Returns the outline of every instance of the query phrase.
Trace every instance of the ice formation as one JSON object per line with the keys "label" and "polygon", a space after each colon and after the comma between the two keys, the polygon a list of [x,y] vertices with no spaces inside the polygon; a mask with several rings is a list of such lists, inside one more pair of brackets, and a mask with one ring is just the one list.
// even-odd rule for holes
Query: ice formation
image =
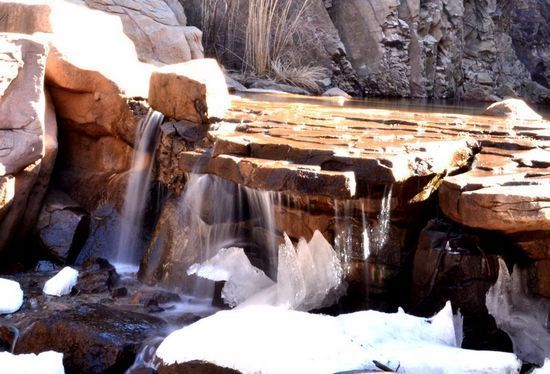
{"label": "ice formation", "polygon": [[13,313],[19,310],[23,302],[23,292],[18,282],[6,279],[0,278],[0,314],[8,314]]}
{"label": "ice formation", "polygon": [[3,373],[20,374],[33,374],[37,373],[46,374],[64,374],[63,359],[63,354],[51,351],[43,352],[37,355],[35,354],[26,354],[16,355],[6,352],[0,352],[0,367]]}
{"label": "ice formation", "polygon": [[513,342],[514,350],[518,357],[527,362],[542,366],[546,358],[550,357],[550,320],[550,301],[543,299],[537,299],[527,295],[523,282],[527,275],[516,267],[510,275],[505,262],[499,259],[499,274],[497,282],[489,290],[486,296],[486,305],[489,312],[495,319],[498,327],[508,333]]}
{"label": "ice formation", "polygon": [[533,370],[532,374],[550,374],[550,358],[546,358],[545,362],[543,367],[539,368]]}
{"label": "ice formation", "polygon": [[201,360],[238,370],[244,373],[284,374],[301,373],[331,373],[358,370],[376,370],[375,360],[401,373],[519,373],[521,364],[514,354],[498,352],[473,351],[457,348],[450,304],[432,320],[411,316],[402,312],[391,314],[372,311],[366,311],[334,317],[307,313],[269,306],[254,306],[221,312],[172,333],[159,346],[156,355],[165,364]]}
{"label": "ice formation", "polygon": [[234,307],[240,304],[253,295],[264,289],[274,285],[274,282],[262,271],[252,265],[242,248],[231,247],[222,249],[212,258],[201,264],[195,264],[190,267],[188,271],[188,275],[194,274],[200,277],[216,281],[226,281],[222,291],[222,297],[230,307]]}
{"label": "ice formation", "polygon": [[71,267],[65,267],[58,273],[53,277],[46,282],[43,289],[43,292],[48,295],[59,296],[68,295],[71,291],[72,287],[76,285],[78,277],[79,272]]}
{"label": "ice formation", "polygon": [[301,238],[296,248],[285,233],[285,243],[279,247],[278,258],[277,283],[273,282],[260,270],[251,265],[243,250],[239,248],[222,249],[217,255],[204,263],[192,265],[187,273],[217,281],[226,280],[227,282],[222,291],[222,297],[231,306],[271,305],[306,311],[328,306],[337,300],[341,284],[342,270],[338,256],[332,247],[319,231],[315,231],[309,243]]}

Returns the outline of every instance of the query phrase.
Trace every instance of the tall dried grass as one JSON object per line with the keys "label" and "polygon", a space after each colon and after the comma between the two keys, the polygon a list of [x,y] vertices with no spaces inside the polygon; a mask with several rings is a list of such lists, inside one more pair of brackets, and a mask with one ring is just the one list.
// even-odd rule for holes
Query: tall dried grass
{"label": "tall dried grass", "polygon": [[203,34],[203,40],[207,55],[215,57],[220,61],[224,61],[224,55],[228,53],[233,55],[234,46],[237,36],[237,24],[236,20],[240,4],[240,0],[201,0],[201,23]]}
{"label": "tall dried grass", "polygon": [[246,32],[245,51],[244,61],[247,69],[251,69],[256,74],[260,76],[266,76],[269,72],[273,63],[277,61],[281,61],[287,48],[299,29],[301,20],[310,0],[304,0],[301,7],[294,12],[293,0],[249,0],[248,7],[248,16]]}

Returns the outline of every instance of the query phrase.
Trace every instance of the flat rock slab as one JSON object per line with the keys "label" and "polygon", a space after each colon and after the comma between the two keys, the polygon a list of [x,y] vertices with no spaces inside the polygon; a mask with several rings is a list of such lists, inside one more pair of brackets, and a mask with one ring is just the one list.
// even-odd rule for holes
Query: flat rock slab
{"label": "flat rock slab", "polygon": [[315,100],[300,98],[301,103],[294,98],[259,95],[251,98],[233,97],[232,107],[223,120],[213,125],[208,136],[212,148],[185,150],[177,154],[178,164],[180,170],[210,173],[249,187],[349,199],[367,196],[367,185],[399,184],[452,173],[470,166],[471,162],[478,162],[476,155],[482,147],[492,147],[500,151],[502,160],[480,154],[493,177],[493,168],[501,168],[513,173],[519,167],[546,167],[548,162],[543,134],[549,126],[543,121],[520,121],[482,116],[409,112],[336,106],[330,99]]}

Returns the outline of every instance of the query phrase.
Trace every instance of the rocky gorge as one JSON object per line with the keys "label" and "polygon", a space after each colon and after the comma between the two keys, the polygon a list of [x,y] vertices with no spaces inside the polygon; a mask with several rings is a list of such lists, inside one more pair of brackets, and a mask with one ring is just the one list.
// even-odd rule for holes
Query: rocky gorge
{"label": "rocky gorge", "polygon": [[[251,10],[241,3],[186,0],[81,0],[29,1],[1,0],[0,13],[0,299],[0,368],[9,372],[131,372],[347,372],[351,370],[410,372],[527,372],[550,359],[550,128],[544,105],[539,116],[518,96],[532,103],[548,104],[548,2],[544,0],[490,1],[298,1],[287,10],[289,19],[296,13],[297,28],[266,76],[242,66],[247,52],[247,27],[236,28]],[[376,108],[346,95],[365,96],[468,99],[500,102],[468,114],[446,109]],[[313,88],[280,79],[297,65],[321,67]],[[441,353],[430,365],[413,357]],[[317,94],[332,89],[335,96],[315,97],[283,93]],[[455,355],[465,358],[457,367],[443,359]],[[292,331],[303,338],[290,345]]]}

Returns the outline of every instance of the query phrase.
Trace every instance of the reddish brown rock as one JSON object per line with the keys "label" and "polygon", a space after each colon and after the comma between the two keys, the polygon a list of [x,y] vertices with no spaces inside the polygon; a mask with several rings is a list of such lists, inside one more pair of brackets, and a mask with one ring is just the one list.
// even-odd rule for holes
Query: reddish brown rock
{"label": "reddish brown rock", "polygon": [[209,118],[222,118],[229,105],[229,98],[224,76],[217,62],[212,59],[202,59],[180,64],[167,66],[157,70],[151,76],[149,92],[149,103],[154,109],[163,113],[170,118],[189,121],[195,123],[207,123]]}
{"label": "reddish brown rock", "polygon": [[153,317],[133,312],[117,310],[98,304],[85,304],[76,307],[51,314],[32,323],[23,330],[17,342],[15,349],[15,354],[28,353],[38,353],[51,350],[64,353],[63,363],[67,373],[96,372],[123,372],[131,366],[143,341],[165,326],[165,322]]}

